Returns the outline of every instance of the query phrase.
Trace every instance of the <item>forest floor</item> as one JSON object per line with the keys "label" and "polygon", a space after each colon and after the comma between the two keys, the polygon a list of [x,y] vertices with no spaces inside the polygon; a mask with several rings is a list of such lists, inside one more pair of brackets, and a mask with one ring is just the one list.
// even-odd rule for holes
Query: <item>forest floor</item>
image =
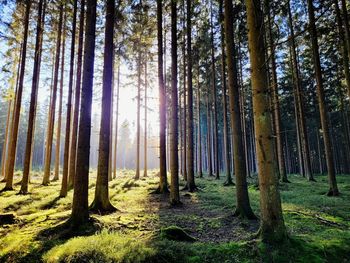
{"label": "forest floor", "polygon": [[[92,215],[91,224],[78,230],[68,230],[66,222],[70,214],[72,194],[71,190],[66,198],[58,198],[60,182],[53,182],[48,186],[41,186],[41,175],[37,174],[32,179],[29,195],[16,195],[20,187],[17,183],[14,191],[0,193],[0,200],[0,262],[193,262],[350,262],[350,176],[337,176],[341,195],[337,197],[327,197],[327,176],[316,176],[317,183],[309,182],[297,175],[290,175],[289,180],[293,183],[280,185],[284,217],[291,238],[284,244],[268,247],[254,237],[259,225],[258,221],[248,221],[233,217],[235,205],[235,194],[233,186],[223,187],[224,179],[218,180],[206,177],[196,180],[199,191],[192,193],[181,191],[182,206],[172,209],[167,202],[169,198],[151,193],[156,189],[158,180],[155,171],[149,171],[149,177],[134,181],[134,171],[118,171],[118,178],[110,183],[110,193],[111,201],[118,211],[108,215]],[[259,216],[259,192],[254,179],[250,179],[249,190],[253,210]],[[94,173],[92,171],[89,190],[90,204],[94,195]],[[7,223],[1,216],[6,213],[15,215],[15,220]],[[192,242],[173,240],[178,238],[191,239]],[[190,236],[181,237],[181,229]],[[15,183],[21,179],[17,175]],[[0,189],[5,185],[1,182]]]}

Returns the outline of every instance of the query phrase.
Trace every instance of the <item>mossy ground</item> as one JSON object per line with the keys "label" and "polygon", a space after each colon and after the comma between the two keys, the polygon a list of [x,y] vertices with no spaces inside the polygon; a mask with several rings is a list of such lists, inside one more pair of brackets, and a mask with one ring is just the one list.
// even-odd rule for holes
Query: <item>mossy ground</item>
{"label": "mossy ground", "polygon": [[[258,228],[258,221],[244,221],[233,217],[235,205],[234,186],[223,187],[224,181],[206,177],[196,180],[199,191],[193,193],[181,192],[182,206],[171,209],[168,203],[168,197],[152,194],[157,185],[156,171],[151,171],[148,178],[134,181],[134,171],[118,171],[118,178],[110,183],[110,192],[111,202],[118,208],[118,212],[108,215],[94,215],[91,224],[77,231],[67,230],[66,222],[70,214],[72,191],[64,198],[58,198],[60,186],[60,182],[53,182],[48,186],[42,186],[39,173],[32,180],[29,195],[16,195],[20,187],[17,183],[14,191],[0,193],[0,213],[14,213],[18,219],[14,224],[0,225],[0,262],[179,262],[350,262],[350,175],[338,176],[339,188],[342,194],[338,197],[325,197],[328,188],[326,176],[316,176],[317,182],[312,183],[299,176],[289,175],[290,184],[284,184],[280,186],[285,221],[291,238],[284,244],[269,247],[253,237]],[[194,242],[186,242],[167,240],[160,230],[175,226],[179,227],[196,240]],[[259,191],[255,188],[253,178],[250,183],[249,191],[254,212],[259,216]],[[89,197],[91,203],[94,193],[94,172],[92,172]],[[19,182],[19,175],[14,182]]]}

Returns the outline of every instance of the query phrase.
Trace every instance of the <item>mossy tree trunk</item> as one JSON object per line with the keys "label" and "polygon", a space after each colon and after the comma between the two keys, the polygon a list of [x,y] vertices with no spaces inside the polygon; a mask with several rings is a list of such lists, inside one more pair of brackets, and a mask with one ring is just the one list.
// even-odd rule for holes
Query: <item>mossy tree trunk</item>
{"label": "mossy tree trunk", "polygon": [[278,181],[276,172],[277,164],[274,158],[274,147],[272,129],[271,114],[269,104],[269,92],[266,71],[266,64],[263,19],[263,13],[261,9],[261,4],[260,0],[246,0],[248,35],[248,41],[251,65],[251,74],[253,94],[253,108],[254,116],[255,136],[260,195],[260,207],[261,211],[260,228],[260,235],[263,241],[271,243],[283,241],[286,238],[287,234],[282,214],[281,201],[278,186]]}

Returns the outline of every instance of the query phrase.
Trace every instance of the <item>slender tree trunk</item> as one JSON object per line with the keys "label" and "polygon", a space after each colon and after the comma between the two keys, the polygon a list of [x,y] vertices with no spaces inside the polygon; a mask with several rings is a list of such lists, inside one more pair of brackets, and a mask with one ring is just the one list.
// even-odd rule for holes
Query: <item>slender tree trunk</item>
{"label": "slender tree trunk", "polygon": [[207,165],[208,175],[209,177],[213,176],[212,157],[211,131],[211,116],[210,111],[211,113],[210,102],[210,94],[209,89],[208,87],[207,94],[207,101],[206,99],[207,105],[207,145],[208,143],[207,150]]}
{"label": "slender tree trunk", "polygon": [[310,157],[309,148],[309,143],[304,112],[302,91],[301,86],[301,82],[299,74],[298,64],[297,57],[295,40],[293,24],[292,16],[290,6],[290,1],[288,1],[289,24],[290,28],[291,37],[291,41],[293,72],[294,85],[296,96],[297,110],[297,114],[299,122],[299,129],[300,133],[302,156],[303,162],[302,166],[305,168],[303,170],[305,174],[309,181],[314,181],[313,174],[312,174]]}
{"label": "slender tree trunk", "polygon": [[66,125],[65,137],[64,152],[64,161],[63,168],[62,183],[60,193],[60,197],[64,197],[67,195],[68,187],[68,180],[69,158],[70,141],[71,127],[72,103],[73,82],[74,66],[75,44],[76,31],[77,9],[77,5],[78,1],[74,0],[73,5],[73,13],[72,32],[70,60],[69,82],[68,87],[68,97],[67,106]]}
{"label": "slender tree trunk", "polygon": [[10,99],[8,103],[8,107],[6,121],[5,135],[2,152],[1,169],[1,174],[4,178],[2,179],[5,180],[5,175],[6,159],[8,148],[8,142],[10,126],[10,120],[12,105],[12,99]]}
{"label": "slender tree trunk", "polygon": [[162,27],[163,15],[163,7],[162,0],[157,0],[157,29],[158,51],[158,74],[159,96],[159,117],[160,121],[159,140],[159,148],[160,146],[159,155],[159,163],[160,167],[159,178],[160,178],[158,190],[159,193],[164,193],[168,192],[167,179],[167,170],[166,147],[166,92],[164,82],[163,59],[163,31]]}
{"label": "slender tree trunk", "polygon": [[213,153],[214,161],[214,166],[216,179],[220,179],[219,172],[219,166],[218,145],[218,133],[217,112],[217,100],[216,79],[215,58],[214,33],[213,18],[213,11],[212,4],[213,6],[213,2],[212,0],[210,4],[211,12],[210,20],[211,26],[211,54],[212,76],[212,83],[213,105],[214,106],[213,113],[213,120],[214,124],[213,129],[214,129],[213,134],[213,145],[214,155]]}
{"label": "slender tree trunk", "polygon": [[66,29],[66,11],[65,9],[63,24],[63,32],[62,49],[61,66],[61,70],[60,77],[61,75],[60,84],[60,94],[59,99],[58,118],[57,125],[56,138],[55,159],[55,171],[53,180],[55,181],[59,180],[60,166],[60,161],[61,139],[61,135],[62,117],[62,113],[63,93],[64,73],[65,63],[65,59]]}
{"label": "slender tree trunk", "polygon": [[285,165],[282,132],[282,126],[281,119],[279,98],[278,91],[278,87],[276,66],[275,55],[275,49],[272,31],[272,24],[273,22],[271,17],[271,13],[269,1],[267,1],[268,24],[269,30],[269,38],[270,54],[271,70],[272,76],[271,80],[272,94],[272,98],[274,121],[276,141],[277,155],[278,164],[279,172],[279,177],[282,182],[288,183],[289,181],[287,177]]}
{"label": "slender tree trunk", "polygon": [[180,204],[179,185],[179,181],[178,150],[178,101],[177,76],[177,0],[171,0],[171,63],[171,69],[172,73],[171,78],[171,106],[170,147],[170,159],[171,181],[170,198],[170,202],[172,205],[176,205]]}
{"label": "slender tree trunk", "polygon": [[42,47],[43,30],[45,19],[46,0],[40,0],[38,6],[38,12],[36,34],[35,55],[34,59],[33,76],[32,80],[31,95],[29,113],[28,122],[27,137],[26,144],[24,161],[23,170],[23,175],[22,179],[21,184],[20,194],[27,194],[28,192],[29,175],[31,166],[32,152],[33,147],[34,131],[36,113],[37,103],[38,88],[39,84]]}
{"label": "slender tree trunk", "polygon": [[258,169],[260,196],[261,219],[259,232],[263,241],[271,243],[278,242],[285,240],[287,235],[282,213],[280,194],[279,194],[276,170],[277,166],[274,156],[274,145],[272,135],[271,119],[272,117],[269,108],[269,94],[268,83],[266,73],[265,52],[265,44],[263,40],[264,33],[263,20],[263,13],[261,9],[261,4],[260,0],[246,0],[249,50],[250,55],[253,96],[253,105],[255,132],[255,137],[257,153]]}
{"label": "slender tree trunk", "polygon": [[76,165],[78,132],[79,119],[80,103],[81,83],[82,67],[83,59],[82,61],[83,49],[84,32],[85,10],[85,0],[80,0],[80,14],[78,44],[77,67],[75,89],[75,95],[73,119],[72,128],[72,132],[70,150],[69,157],[68,180],[68,188],[72,188],[74,183],[74,179],[76,174]]}
{"label": "slender tree trunk", "polygon": [[250,206],[246,175],[246,165],[244,155],[243,142],[242,138],[241,117],[239,97],[238,73],[236,59],[233,24],[233,15],[232,17],[233,9],[232,0],[225,0],[225,27],[227,60],[228,70],[229,97],[230,101],[231,125],[233,140],[233,149],[234,167],[236,179],[236,189],[237,205],[235,215],[238,216],[250,219],[254,219],[256,218]]}
{"label": "slender tree trunk", "polygon": [[25,3],[26,7],[25,11],[23,41],[21,58],[21,65],[19,77],[18,89],[16,93],[16,98],[15,102],[13,123],[11,141],[10,139],[8,158],[8,166],[5,177],[6,177],[6,184],[4,190],[13,190],[13,178],[15,167],[16,153],[19,125],[21,107],[23,88],[25,69],[27,46],[28,31],[29,23],[30,9],[32,2],[31,0],[26,0]]}
{"label": "slender tree trunk", "polygon": [[114,68],[115,52],[114,47],[113,45],[112,58],[112,64],[111,91],[111,98],[110,117],[110,131],[109,150],[108,177],[108,181],[112,181],[113,179],[113,133],[113,123],[114,117],[113,119],[114,107],[114,88],[115,84],[114,73]]}
{"label": "slender tree trunk", "polygon": [[197,141],[198,139],[198,177],[202,178],[203,177],[202,166],[202,143],[201,121],[201,107],[200,103],[201,99],[200,88],[200,68],[198,63],[198,75],[197,94],[197,108],[198,134]]}
{"label": "slender tree trunk", "polygon": [[321,63],[320,65],[319,49],[317,37],[317,33],[315,24],[314,9],[313,5],[312,0],[307,1],[308,6],[309,22],[309,27],[312,47],[314,63],[316,80],[317,94],[321,123],[323,134],[327,167],[328,171],[329,187],[328,196],[338,196],[339,194],[338,188],[337,186],[333,154],[332,145],[329,132],[329,121],[328,119],[323,85]]}
{"label": "slender tree trunk", "polygon": [[[118,62],[117,77],[117,92],[116,111],[116,117],[115,130],[115,134],[114,153],[114,157],[113,155],[114,161],[113,159],[114,166],[113,179],[117,178],[116,177],[117,167],[117,149],[118,141],[118,132],[119,126],[118,128],[119,114],[119,101],[120,83],[120,62]],[[119,61],[119,58],[118,59]]]}
{"label": "slender tree trunk", "polygon": [[44,175],[42,185],[48,185],[50,181],[51,160],[52,152],[52,144],[54,131],[55,111],[56,107],[57,91],[60,58],[61,46],[62,27],[63,21],[63,3],[60,4],[60,9],[58,27],[57,39],[56,46],[56,52],[53,87],[51,105],[50,105],[48,125],[46,144],[45,158],[44,171]]}
{"label": "slender tree trunk", "polygon": [[234,184],[232,180],[231,171],[231,165],[229,137],[228,117],[227,102],[227,94],[226,71],[226,64],[225,59],[226,61],[225,42],[224,22],[223,5],[223,0],[219,0],[219,18],[221,26],[221,40],[222,62],[222,72],[223,104],[223,121],[224,127],[223,131],[224,135],[224,154],[225,158],[226,176],[226,180],[225,185],[232,185]]}
{"label": "slender tree trunk", "polygon": [[74,188],[71,220],[72,226],[79,226],[87,222],[89,218],[88,205],[88,194],[89,172],[90,141],[91,135],[91,112],[92,100],[93,78],[94,67],[95,45],[96,15],[96,0],[87,0],[87,10],[85,30],[84,53],[83,75],[81,97],[81,104],[79,128],[78,144],[76,174],[74,178]]}
{"label": "slender tree trunk", "polygon": [[136,173],[135,178],[137,181],[140,177],[140,113],[141,93],[141,50],[139,50],[138,57],[137,73],[138,77],[137,88],[137,125],[136,123],[137,128],[136,135],[137,143],[136,148],[137,146],[136,153]]}
{"label": "slender tree trunk", "polygon": [[196,189],[194,173],[194,149],[193,126],[193,94],[192,71],[192,27],[191,23],[192,11],[191,0],[186,0],[187,12],[187,19],[186,17],[187,24],[186,28],[187,38],[187,94],[187,106],[188,114],[185,120],[187,125],[187,149],[184,150],[187,151],[187,189],[191,192],[195,191]]}
{"label": "slender tree trunk", "polygon": [[147,105],[147,94],[148,84],[147,80],[148,76],[147,69],[147,58],[146,56],[145,65],[145,106],[144,104],[145,108],[144,115],[145,113],[144,120],[144,175],[142,176],[147,177]]}

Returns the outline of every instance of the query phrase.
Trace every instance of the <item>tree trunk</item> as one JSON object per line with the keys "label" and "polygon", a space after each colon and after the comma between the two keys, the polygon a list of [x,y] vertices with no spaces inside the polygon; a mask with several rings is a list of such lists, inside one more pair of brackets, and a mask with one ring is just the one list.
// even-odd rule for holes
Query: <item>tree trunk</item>
{"label": "tree trunk", "polygon": [[137,71],[138,78],[137,87],[137,125],[136,123],[137,128],[136,135],[137,142],[136,157],[136,173],[135,178],[137,181],[140,177],[140,113],[141,93],[141,50],[138,50],[138,54]]}
{"label": "tree trunk", "polygon": [[274,127],[276,139],[277,156],[279,172],[279,177],[281,181],[287,183],[289,182],[287,176],[286,172],[284,154],[282,132],[282,126],[281,119],[279,98],[278,91],[278,87],[276,66],[275,55],[275,49],[272,31],[272,24],[273,22],[271,16],[270,4],[267,0],[267,6],[269,34],[270,57],[272,78],[271,77],[272,97],[272,101],[273,109],[272,107],[274,118]]}
{"label": "tree trunk", "polygon": [[145,113],[144,120],[144,175],[142,176],[147,177],[147,105],[147,93],[148,85],[147,80],[148,76],[147,69],[147,57],[146,55],[145,64],[145,105],[144,103],[145,108],[144,115]]}
{"label": "tree trunk", "polygon": [[264,33],[263,20],[263,13],[261,9],[261,4],[260,0],[246,0],[249,50],[250,55],[253,96],[253,105],[255,132],[255,138],[257,155],[260,196],[261,220],[259,233],[263,241],[271,243],[278,242],[285,240],[287,235],[282,214],[281,201],[279,191],[276,171],[277,165],[274,156],[274,146],[272,134],[271,120],[272,116],[269,107],[269,94],[268,83],[266,73],[265,52],[265,44],[263,40]]}
{"label": "tree trunk", "polygon": [[[117,92],[116,111],[116,116],[115,131],[115,135],[114,152],[114,156],[113,164],[114,162],[113,179],[117,178],[116,177],[117,165],[117,153],[118,135],[118,130],[119,112],[119,101],[120,83],[120,61],[119,63],[118,61],[117,78]],[[117,55],[119,56],[119,54]],[[119,58],[118,59],[119,62]]]}
{"label": "tree trunk", "polygon": [[171,205],[176,205],[180,204],[179,185],[179,178],[178,171],[179,173],[178,158],[178,100],[177,77],[177,0],[171,0],[171,63],[171,69],[172,73],[171,78],[171,106],[170,147],[170,162],[171,178],[170,201]]}
{"label": "tree trunk", "polygon": [[71,123],[72,103],[73,81],[74,65],[75,45],[76,31],[77,9],[77,0],[74,0],[73,5],[73,13],[72,32],[70,60],[69,82],[68,87],[68,99],[67,103],[66,126],[65,134],[64,155],[64,161],[63,168],[62,183],[60,193],[60,197],[64,197],[67,195],[68,187],[68,180],[69,158],[70,141]]}
{"label": "tree trunk", "polygon": [[310,181],[314,181],[313,174],[312,175],[310,156],[308,135],[307,131],[304,111],[303,100],[301,85],[301,80],[299,74],[298,64],[297,57],[295,40],[293,24],[292,16],[290,6],[290,1],[288,1],[289,24],[290,28],[291,38],[292,62],[294,84],[296,101],[297,105],[296,106],[298,119],[299,123],[300,139],[303,163],[303,171],[308,179]]}
{"label": "tree trunk", "polygon": [[6,159],[8,148],[8,142],[10,126],[10,120],[12,105],[12,101],[13,99],[11,98],[8,103],[8,107],[6,120],[6,124],[4,142],[2,151],[1,170],[1,174],[4,178],[3,179],[4,181],[6,177],[5,176]]}
{"label": "tree trunk", "polygon": [[332,145],[329,132],[329,124],[327,113],[324,90],[323,85],[321,63],[320,65],[319,49],[317,37],[317,33],[315,24],[314,9],[313,5],[312,0],[307,0],[308,7],[309,21],[309,28],[313,55],[315,71],[317,94],[319,109],[325,149],[326,160],[328,172],[329,187],[328,196],[338,196],[339,194],[337,185],[336,178],[333,154]]}
{"label": "tree trunk", "polygon": [[225,185],[232,185],[234,184],[232,180],[231,171],[231,165],[229,137],[228,117],[227,104],[227,94],[226,71],[226,65],[225,58],[226,60],[225,43],[224,21],[223,6],[223,0],[219,0],[219,18],[221,26],[221,40],[222,62],[222,73],[223,105],[223,120],[224,128],[223,126],[224,140],[224,154],[225,158],[226,176],[226,180]]}
{"label": "tree trunk", "polygon": [[197,94],[197,108],[198,134],[197,141],[198,139],[198,177],[202,178],[203,177],[202,166],[202,143],[201,121],[201,112],[200,97],[201,99],[200,92],[200,68],[198,63],[198,75]]}
{"label": "tree trunk", "polygon": [[159,163],[160,167],[159,178],[160,179],[159,183],[158,192],[163,193],[168,192],[167,179],[167,174],[166,143],[166,92],[164,83],[163,64],[163,30],[162,28],[163,12],[162,0],[157,0],[157,29],[158,51],[158,74],[159,96],[159,117],[160,121],[159,140],[159,148],[160,146],[159,155]]}
{"label": "tree trunk", "polygon": [[34,59],[33,76],[32,80],[31,95],[29,113],[28,121],[27,138],[26,142],[24,162],[23,169],[23,175],[22,179],[21,184],[20,194],[27,194],[28,192],[29,175],[31,166],[32,152],[33,147],[34,131],[36,113],[37,103],[38,88],[39,84],[40,72],[41,59],[42,49],[42,42],[45,18],[46,0],[40,0],[38,6],[38,12],[36,34],[35,55]]}
{"label": "tree trunk", "polygon": [[88,194],[89,172],[90,141],[91,135],[91,112],[92,100],[93,78],[94,66],[95,44],[96,16],[96,0],[87,0],[87,10],[85,30],[84,53],[83,75],[81,95],[81,101],[79,129],[78,144],[76,174],[74,178],[74,188],[71,220],[72,226],[79,226],[87,222],[89,218],[88,205]]}
{"label": "tree trunk", "polygon": [[218,133],[217,112],[217,97],[216,84],[215,53],[214,38],[213,17],[213,11],[212,4],[213,6],[213,2],[212,0],[210,4],[211,12],[210,20],[211,26],[211,53],[212,75],[212,83],[213,105],[214,106],[213,113],[213,119],[214,125],[213,130],[214,128],[213,135],[213,145],[214,155],[213,153],[214,161],[214,166],[216,179],[219,179],[219,166],[218,145]]}
{"label": "tree trunk", "polygon": [[22,98],[25,69],[27,46],[28,31],[29,23],[30,9],[32,2],[31,0],[26,0],[25,3],[26,5],[24,21],[24,28],[22,49],[21,60],[21,64],[19,78],[18,89],[16,93],[16,97],[14,110],[13,117],[14,115],[13,122],[12,133],[10,142],[9,146],[8,159],[8,167],[6,173],[6,184],[4,190],[13,190],[13,178],[15,167],[16,155],[17,141],[19,126],[20,115]]}
{"label": "tree trunk", "polygon": [[54,129],[55,114],[57,94],[58,77],[59,65],[60,61],[61,43],[62,30],[63,18],[63,3],[61,3],[60,8],[58,28],[56,47],[56,53],[54,75],[53,89],[52,94],[52,98],[49,113],[47,136],[46,143],[45,158],[44,171],[44,175],[42,185],[48,185],[50,181],[51,160],[52,152],[52,145]]}
{"label": "tree trunk", "polygon": [[60,95],[59,99],[58,118],[57,125],[56,138],[55,159],[55,171],[53,180],[55,181],[59,180],[60,166],[60,159],[61,141],[61,137],[62,115],[62,110],[63,94],[64,72],[65,63],[65,59],[66,29],[66,15],[67,17],[66,10],[64,12],[63,33],[62,48],[61,67],[61,71],[60,76],[61,74],[60,85]]}
{"label": "tree trunk", "polygon": [[85,9],[85,0],[80,0],[80,14],[78,44],[77,67],[75,89],[74,113],[73,115],[72,132],[70,150],[69,158],[68,179],[68,187],[71,188],[74,186],[74,180],[76,173],[76,168],[77,146],[77,139],[79,118],[80,104],[81,82],[81,74],[83,59],[82,61],[83,49],[84,31]]}
{"label": "tree trunk", "polygon": [[187,26],[186,30],[187,36],[187,108],[188,112],[187,117],[185,120],[187,124],[187,150],[186,148],[187,154],[187,189],[191,192],[195,191],[196,189],[194,173],[194,149],[193,126],[193,94],[192,71],[192,43],[191,45],[192,39],[192,30],[191,23],[192,11],[191,0],[186,0],[187,12]]}
{"label": "tree trunk", "polygon": [[232,0],[225,0],[225,27],[227,60],[228,70],[228,80],[230,104],[231,122],[231,127],[233,139],[233,149],[234,167],[236,179],[236,195],[237,199],[236,201],[237,205],[235,215],[238,216],[250,219],[254,219],[256,218],[250,206],[247,183],[246,176],[246,165],[244,155],[243,142],[242,138],[241,117],[239,97],[238,73],[236,59],[233,24],[233,15],[232,17],[233,9]]}
{"label": "tree trunk", "polygon": [[211,113],[210,102],[210,96],[209,87],[207,90],[207,101],[206,99],[207,105],[207,145],[208,143],[207,150],[207,165],[208,175],[209,177],[213,176],[212,159],[212,152],[211,127],[211,116],[210,111]]}

